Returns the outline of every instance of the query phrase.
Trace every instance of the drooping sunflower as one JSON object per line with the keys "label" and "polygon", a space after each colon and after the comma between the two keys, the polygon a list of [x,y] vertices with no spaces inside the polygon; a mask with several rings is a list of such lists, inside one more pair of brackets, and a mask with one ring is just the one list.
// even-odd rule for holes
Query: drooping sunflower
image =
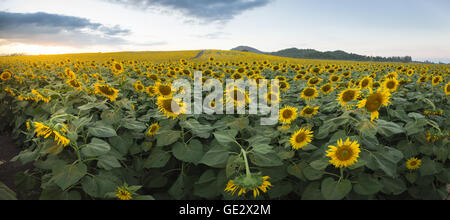
{"label": "drooping sunflower", "polygon": [[146,136],[153,137],[156,133],[157,132],[158,132],[160,128],[160,125],[157,123],[155,123],[151,125],[148,130],[146,134],[148,135]]}
{"label": "drooping sunflower", "polygon": [[155,84],[156,93],[157,92],[159,96],[168,97],[168,96],[172,96],[174,92],[172,89],[172,85],[171,84],[163,83],[159,83],[159,82]]}
{"label": "drooping sunflower", "polygon": [[294,133],[291,137],[290,142],[293,148],[293,149],[298,150],[304,147],[310,143],[311,143],[313,136],[314,138],[313,133],[310,129],[303,128],[298,131]]}
{"label": "drooping sunflower", "polygon": [[60,133],[64,133],[66,130],[63,128],[59,129],[62,131],[57,131],[42,123],[36,122],[33,123],[33,124],[35,128],[34,132],[37,136],[38,137],[42,136],[45,139],[49,138],[54,139],[55,142],[59,145],[65,147],[69,145],[70,141],[71,140],[67,139],[63,134]]}
{"label": "drooping sunflower", "polygon": [[171,118],[176,119],[179,115],[184,114],[185,111],[183,103],[180,103],[180,100],[178,100],[172,97],[167,97],[160,96],[157,100],[157,105],[159,109],[160,113],[161,112],[168,118],[173,117]]}
{"label": "drooping sunflower", "polygon": [[304,110],[302,110],[300,115],[303,117],[311,117],[317,114],[318,112],[319,107],[315,107],[307,106],[302,109]]}
{"label": "drooping sunflower", "polygon": [[99,84],[98,83],[94,85],[96,93],[106,97],[110,99],[111,102],[113,102],[117,99],[119,92],[119,90],[115,89],[109,85]]}
{"label": "drooping sunflower", "polygon": [[7,81],[7,80],[11,79],[12,75],[9,71],[5,71],[0,75],[0,79],[3,81]]}
{"label": "drooping sunflower", "polygon": [[249,192],[253,192],[253,194],[254,198],[258,197],[261,193],[261,192],[266,193],[272,185],[268,180],[271,178],[268,176],[262,176],[259,174],[251,174],[251,176],[249,176],[243,175],[238,177],[233,180],[229,180],[229,181],[224,191],[229,193],[233,196],[238,190],[238,196],[241,196],[246,194]]}
{"label": "drooping sunflower", "polygon": [[293,107],[288,106],[280,110],[279,117],[280,122],[281,122],[284,124],[290,124],[297,118],[298,112],[297,114],[298,109]]}
{"label": "drooping sunflower", "polygon": [[337,99],[343,107],[347,105],[347,103],[348,103],[358,98],[360,94],[360,90],[356,89],[352,89],[350,88],[345,90],[340,93],[338,98]]}
{"label": "drooping sunflower", "polygon": [[388,106],[390,102],[389,100],[391,95],[389,92],[380,88],[375,92],[371,92],[371,93],[368,98],[363,100],[359,102],[358,107],[359,108],[363,108],[367,110],[367,112],[371,113],[371,119],[372,121],[379,118],[379,114],[378,110],[384,105],[384,106]]}
{"label": "drooping sunflower", "polygon": [[315,99],[315,98],[319,96],[319,94],[317,90],[315,89],[317,88],[312,87],[308,87],[304,89],[301,94],[301,98],[305,99],[306,101],[310,101]]}
{"label": "drooping sunflower", "polygon": [[390,78],[386,79],[383,85],[385,89],[392,93],[393,92],[397,90],[398,89],[399,81],[395,78]]}
{"label": "drooping sunflower", "polygon": [[320,88],[320,91],[325,95],[327,95],[331,93],[332,91],[333,93],[334,88],[332,84],[330,83],[328,83],[324,85]]}
{"label": "drooping sunflower", "polygon": [[80,83],[75,79],[69,79],[66,83],[73,88],[80,91],[82,90],[82,87]]}
{"label": "drooping sunflower", "polygon": [[411,170],[415,170],[420,168],[422,161],[420,159],[416,158],[413,158],[409,159],[406,163],[406,165],[407,169]]}
{"label": "drooping sunflower", "polygon": [[444,91],[447,96],[450,96],[450,82],[448,83],[444,86]]}
{"label": "drooping sunflower", "polygon": [[359,157],[359,156],[360,151],[361,153],[360,146],[357,141],[351,142],[349,138],[344,142],[341,138],[337,143],[338,147],[330,145],[328,150],[326,151],[327,155],[326,156],[331,158],[330,163],[334,165],[336,168],[340,168],[347,167],[354,165],[357,161]]}

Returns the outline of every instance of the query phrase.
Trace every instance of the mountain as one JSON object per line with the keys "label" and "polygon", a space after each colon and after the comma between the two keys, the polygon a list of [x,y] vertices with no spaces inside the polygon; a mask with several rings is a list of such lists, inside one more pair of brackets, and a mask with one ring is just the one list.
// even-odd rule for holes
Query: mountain
{"label": "mountain", "polygon": [[412,62],[412,58],[410,56],[400,57],[384,57],[376,56],[378,57],[360,55],[339,50],[335,51],[331,51],[323,52],[312,49],[305,49],[291,48],[282,50],[275,52],[263,52],[254,48],[246,46],[240,46],[231,50],[236,51],[241,51],[262,54],[284,57],[304,59],[313,59],[336,60],[341,60],[364,61],[389,62]]}

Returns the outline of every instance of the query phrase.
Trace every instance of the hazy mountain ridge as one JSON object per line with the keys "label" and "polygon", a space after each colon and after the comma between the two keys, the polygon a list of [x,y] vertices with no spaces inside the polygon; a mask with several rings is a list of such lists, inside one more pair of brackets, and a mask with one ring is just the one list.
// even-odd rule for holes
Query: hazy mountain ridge
{"label": "hazy mountain ridge", "polygon": [[306,59],[313,59],[336,60],[342,60],[365,61],[390,62],[412,62],[412,56],[398,57],[385,57],[377,56],[375,57],[355,54],[346,52],[341,50],[333,51],[329,51],[323,52],[312,49],[306,49],[290,48],[282,50],[275,52],[263,52],[257,49],[251,47],[245,46],[240,46],[230,50],[235,51],[239,51],[270,55],[284,57]]}

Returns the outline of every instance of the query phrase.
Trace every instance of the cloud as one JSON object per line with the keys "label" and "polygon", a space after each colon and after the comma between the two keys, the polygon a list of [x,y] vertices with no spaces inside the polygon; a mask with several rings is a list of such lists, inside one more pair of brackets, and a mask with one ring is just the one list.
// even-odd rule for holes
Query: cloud
{"label": "cloud", "polygon": [[50,14],[42,12],[34,13],[13,13],[0,11],[0,39],[3,39],[1,44],[7,44],[4,42],[15,43],[34,44],[50,46],[60,46],[83,47],[97,45],[121,45],[129,43],[122,37],[131,34],[130,30],[121,28],[120,26],[109,27],[99,23],[94,23],[87,19],[77,17],[54,14]]}
{"label": "cloud", "polygon": [[205,21],[214,21],[225,22],[244,12],[245,11],[264,6],[273,0],[108,0],[106,1],[123,4],[127,6],[132,6],[143,9],[151,9],[162,8],[172,10],[177,10],[186,16],[196,18]]}
{"label": "cloud", "polygon": [[199,38],[213,40],[222,39],[226,39],[230,34],[225,32],[217,31],[219,32],[205,33],[207,34],[194,35],[192,36]]}

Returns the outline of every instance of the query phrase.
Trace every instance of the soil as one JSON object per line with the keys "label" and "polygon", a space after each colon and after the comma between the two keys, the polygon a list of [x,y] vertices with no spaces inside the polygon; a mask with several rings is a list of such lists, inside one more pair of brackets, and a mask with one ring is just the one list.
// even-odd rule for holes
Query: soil
{"label": "soil", "polygon": [[5,162],[0,165],[0,182],[2,182],[12,190],[16,192],[16,188],[14,182],[14,178],[17,173],[23,171],[30,168],[30,166],[24,166],[19,162],[9,162],[12,158],[19,154],[21,150],[18,146],[16,146],[10,138],[6,136],[0,136],[0,161]]}

